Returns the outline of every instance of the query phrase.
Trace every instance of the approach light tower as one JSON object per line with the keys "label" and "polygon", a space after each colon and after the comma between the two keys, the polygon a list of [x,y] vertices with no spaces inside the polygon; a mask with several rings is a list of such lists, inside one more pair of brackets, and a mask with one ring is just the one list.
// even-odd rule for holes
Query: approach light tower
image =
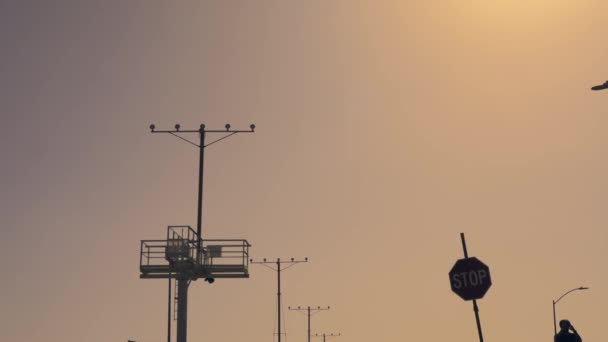
{"label": "approach light tower", "polygon": [[330,308],[329,306],[323,307],[319,306],[315,307],[317,308],[309,306],[307,307],[302,307],[298,306],[299,307],[289,307],[287,308],[291,311],[296,311],[300,313],[302,313],[306,312],[308,320],[307,341],[307,342],[311,342],[311,316],[313,316],[323,311],[329,310]]}
{"label": "approach light tower", "polygon": [[[269,261],[265,258],[261,261],[254,261],[253,259],[249,259],[252,264],[260,264],[272,270],[277,272],[277,312],[278,342],[281,342],[282,335],[281,326],[281,309],[282,305],[281,298],[281,272],[299,263],[309,262],[307,257],[302,260],[296,260],[292,258],[286,261],[279,258],[276,259],[276,261]],[[276,265],[276,268],[271,266],[272,264]],[[281,266],[286,264],[289,266],[283,267]]]}
{"label": "approach light tower", "polygon": [[[180,125],[176,124],[174,130],[158,130],[153,123],[150,127],[152,133],[165,133],[170,134],[199,148],[198,198],[197,215],[197,228],[195,232],[190,226],[168,226],[166,240],[142,240],[140,250],[140,279],[169,279],[169,296],[167,330],[167,341],[171,341],[171,277],[176,278],[177,334],[177,342],[187,342],[187,320],[188,288],[191,281],[202,278],[211,284],[218,278],[248,278],[249,244],[247,240],[225,239],[202,239],[203,181],[204,150],[211,145],[238,133],[254,133],[255,125],[250,125],[250,130],[232,130],[230,124],[225,124],[225,130],[208,130],[205,125],[201,124],[199,130],[180,130]],[[191,141],[179,134],[198,133],[200,140],[199,144]],[[219,138],[209,143],[205,143],[208,134],[223,134]]]}

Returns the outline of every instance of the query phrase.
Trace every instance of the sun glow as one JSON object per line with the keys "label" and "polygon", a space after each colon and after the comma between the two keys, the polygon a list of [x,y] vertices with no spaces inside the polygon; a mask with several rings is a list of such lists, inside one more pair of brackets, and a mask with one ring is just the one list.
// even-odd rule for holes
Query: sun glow
{"label": "sun glow", "polygon": [[565,25],[570,25],[583,14],[592,9],[594,2],[588,1],[530,0],[523,1],[505,0],[497,0],[489,1],[476,0],[468,2],[451,2],[452,7],[462,15],[466,15],[472,24],[482,25],[488,28],[506,29],[511,31],[548,30]]}

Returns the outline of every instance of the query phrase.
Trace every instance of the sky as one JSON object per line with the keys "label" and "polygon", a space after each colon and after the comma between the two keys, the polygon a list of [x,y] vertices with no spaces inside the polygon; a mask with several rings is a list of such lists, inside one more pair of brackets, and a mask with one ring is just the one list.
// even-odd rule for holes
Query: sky
{"label": "sky", "polygon": [[[196,128],[203,122],[210,128],[257,126],[255,134],[241,134],[209,147],[205,155],[204,237],[248,239],[253,258],[310,258],[283,273],[283,306],[332,306],[312,319],[312,333],[342,333],[337,342],[478,340],[472,305],[451,293],[448,272],[463,255],[459,233],[465,232],[469,253],[489,265],[494,283],[478,306],[486,341],[547,341],[553,337],[551,302],[573,287],[588,286],[591,290],[573,292],[556,304],[558,319],[569,318],[586,341],[603,338],[603,312],[608,303],[608,210],[608,134],[608,94],[588,89],[608,79],[608,47],[605,43],[608,2],[599,0],[274,1],[116,1],[0,1],[0,159],[0,216],[3,220],[0,243],[0,341],[166,341],[166,280],[139,279],[139,240],[163,238],[168,225],[196,225],[198,149],[169,135],[151,134],[147,126]],[[276,298],[275,273],[252,264],[249,279],[219,279],[212,285],[199,280],[190,284],[189,341],[273,341]],[[287,342],[306,341],[306,316],[286,312]]]}

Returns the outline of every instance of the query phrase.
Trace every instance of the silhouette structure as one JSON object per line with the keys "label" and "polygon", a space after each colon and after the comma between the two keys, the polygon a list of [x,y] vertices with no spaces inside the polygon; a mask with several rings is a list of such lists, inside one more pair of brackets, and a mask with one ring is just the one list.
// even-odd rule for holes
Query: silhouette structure
{"label": "silhouette structure", "polygon": [[590,89],[596,91],[601,90],[608,89],[608,81],[607,81],[603,83],[604,84],[594,86]]}
{"label": "silhouette structure", "polygon": [[556,334],[554,338],[554,342],[582,342],[582,339],[578,333],[572,325],[569,320],[563,320],[559,321],[560,332]]}
{"label": "silhouette structure", "polygon": [[329,310],[330,308],[329,306],[325,307],[317,306],[317,308],[311,308],[311,306],[306,307],[302,307],[298,306],[297,308],[288,307],[289,310],[296,311],[301,313],[303,312],[307,312],[308,322],[307,338],[307,342],[311,342],[311,316],[323,311]]}
{"label": "silhouette structure", "polygon": [[[170,134],[199,148],[198,193],[197,216],[197,230],[195,231],[188,225],[168,226],[165,240],[142,240],[140,244],[140,279],[169,279],[168,297],[167,342],[171,342],[171,279],[175,279],[176,295],[174,299],[177,327],[176,338],[177,342],[187,342],[187,323],[188,289],[192,280],[203,279],[211,285],[217,278],[249,278],[248,265],[249,248],[251,245],[245,239],[202,239],[203,179],[204,152],[207,147],[238,133],[254,133],[255,125],[250,125],[250,130],[232,130],[230,124],[225,124],[225,130],[208,130],[203,123],[198,130],[182,130],[180,125],[176,124],[174,130],[158,130],[153,123],[150,127],[151,133],[163,133]],[[185,138],[181,134],[198,134],[200,139],[198,144]],[[205,140],[208,134],[222,134],[220,138],[208,143]]]}
{"label": "silhouette structure", "polygon": [[[259,264],[264,266],[272,270],[277,272],[277,324],[278,330],[277,334],[278,338],[278,342],[280,342],[283,334],[281,328],[282,328],[281,319],[282,304],[281,299],[281,272],[299,263],[309,262],[307,257],[303,260],[296,260],[293,258],[287,261],[277,258],[276,261],[269,261],[265,258],[261,261],[255,261],[252,259],[250,259],[250,263],[255,264]],[[276,264],[276,268],[268,265]],[[283,267],[281,266],[286,264],[289,266]]]}
{"label": "silhouette structure", "polygon": [[556,300],[553,300],[553,312],[554,330],[554,334],[557,335],[557,331],[556,314],[556,305],[558,302],[569,294],[575,291],[582,290],[586,290],[590,289],[587,287],[581,286],[570,290],[566,292]]}

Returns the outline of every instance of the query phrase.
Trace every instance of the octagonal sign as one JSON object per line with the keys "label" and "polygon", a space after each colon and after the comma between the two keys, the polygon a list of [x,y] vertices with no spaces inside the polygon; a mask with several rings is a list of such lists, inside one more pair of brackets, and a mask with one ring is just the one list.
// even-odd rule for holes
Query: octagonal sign
{"label": "octagonal sign", "polygon": [[450,282],[452,291],[465,300],[473,300],[482,298],[488,290],[492,284],[489,267],[475,257],[471,257],[472,258],[459,259],[454,265],[449,273]]}

